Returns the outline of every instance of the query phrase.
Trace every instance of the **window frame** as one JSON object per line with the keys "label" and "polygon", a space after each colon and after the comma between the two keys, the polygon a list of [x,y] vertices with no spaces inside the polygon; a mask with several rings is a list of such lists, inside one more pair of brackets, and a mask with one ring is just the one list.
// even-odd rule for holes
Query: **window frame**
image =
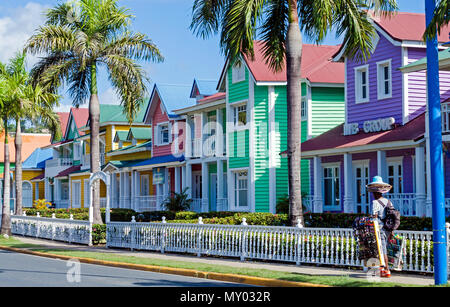
{"label": "window frame", "polygon": [[308,120],[308,97],[306,96],[302,96],[301,99],[301,121]]}
{"label": "window frame", "polygon": [[[250,193],[249,189],[250,185],[249,178],[250,180],[249,171],[246,167],[245,169],[242,169],[232,170],[233,176],[233,193],[234,203],[235,208],[239,211],[247,210],[250,206]],[[239,192],[242,191],[246,191],[247,197],[246,204],[248,205],[244,206],[240,206],[239,203],[240,198],[239,197]],[[239,186],[239,182],[240,178],[238,177],[240,173],[244,173],[245,171],[246,175],[245,178],[241,178],[241,180],[245,180],[246,178],[246,188],[240,188]]]}
{"label": "window frame", "polygon": [[[380,61],[376,63],[377,65],[377,96],[378,100],[389,99],[387,98],[392,98],[392,63],[391,59],[387,59],[389,60]],[[388,77],[387,81],[384,77],[384,67],[388,67],[389,71]],[[387,95],[385,92],[385,86],[386,82],[388,82],[389,92]]]}
{"label": "window frame", "polygon": [[[249,116],[248,101],[246,100],[242,101],[236,102],[230,105],[231,109],[231,113],[233,130],[243,130],[248,129],[249,125]],[[246,121],[245,125],[238,125],[237,123],[238,117],[239,119],[238,113],[238,109],[245,106],[246,120]]]}
{"label": "window frame", "polygon": [[245,65],[243,61],[242,60],[239,66],[238,63],[234,63],[234,64],[232,67],[232,84],[234,84],[240,82],[245,81],[246,77],[246,72]]}
{"label": "window frame", "polygon": [[[169,145],[170,143],[170,123],[168,122],[165,122],[157,124],[157,141],[158,139],[157,145],[160,146]],[[162,128],[163,127],[167,127],[167,142],[163,142],[162,135],[161,136]]]}
{"label": "window frame", "polygon": [[[359,104],[360,103],[365,103],[369,102],[370,98],[370,92],[369,71],[369,65],[367,64],[365,65],[359,66],[354,68],[355,89],[355,103]],[[366,80],[365,84],[366,88],[366,98],[362,98],[362,85],[363,87],[362,81],[360,77],[361,72],[366,72]]]}
{"label": "window frame", "polygon": [[[323,207],[330,211],[335,210],[339,210],[341,207],[341,197],[342,193],[341,186],[342,181],[341,180],[341,167],[340,163],[327,163],[322,165],[322,187]],[[337,185],[338,189],[338,197],[337,202],[335,197],[334,198],[333,196],[334,202],[333,204],[327,204],[325,194],[326,193],[325,186],[325,179],[331,179],[332,185],[331,192],[332,190],[334,196],[334,192],[336,189],[336,178],[338,181]],[[325,176],[325,169],[332,169],[332,177]],[[337,177],[335,173],[334,173],[337,168]]]}

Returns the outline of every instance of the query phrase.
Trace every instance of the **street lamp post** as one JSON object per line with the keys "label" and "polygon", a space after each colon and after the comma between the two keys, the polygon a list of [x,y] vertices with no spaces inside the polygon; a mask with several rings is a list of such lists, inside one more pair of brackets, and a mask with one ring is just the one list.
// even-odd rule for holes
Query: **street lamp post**
{"label": "street lamp post", "polygon": [[[444,192],[444,179],[442,165],[442,143],[441,110],[439,80],[438,47],[437,34],[434,39],[427,39],[427,81],[429,132],[430,151],[428,154],[430,161],[431,190],[432,210],[433,244],[434,266],[435,285],[442,285],[447,284],[447,249],[445,221]],[[426,24],[428,26],[433,18],[435,7],[435,0],[425,0]]]}

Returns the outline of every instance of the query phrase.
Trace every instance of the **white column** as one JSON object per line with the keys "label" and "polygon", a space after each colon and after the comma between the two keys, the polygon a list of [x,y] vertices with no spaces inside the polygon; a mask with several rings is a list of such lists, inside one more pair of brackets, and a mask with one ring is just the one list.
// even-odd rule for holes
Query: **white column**
{"label": "white column", "polygon": [[354,212],[354,208],[353,187],[354,182],[353,178],[352,155],[345,152],[344,157],[344,213],[352,213]]}
{"label": "white column", "polygon": [[169,185],[168,179],[169,179],[168,173],[168,169],[167,166],[164,170],[164,176],[163,193],[163,198],[165,199],[168,195],[170,190]]}
{"label": "white column", "polygon": [[193,164],[187,163],[185,167],[185,171],[186,175],[185,182],[187,188],[187,193],[189,198],[192,198],[192,165]]}
{"label": "white column", "polygon": [[[113,173],[111,173],[109,174],[110,178],[110,188],[109,192],[110,206],[113,207],[114,207],[114,203],[113,205],[114,199],[114,192],[117,188],[116,185],[115,174]],[[84,181],[83,184],[84,186]]]}
{"label": "white column", "polygon": [[313,207],[314,213],[322,213],[323,211],[323,206],[322,185],[322,173],[321,158],[316,156],[314,158],[314,194]]}
{"label": "white column", "polygon": [[130,204],[129,202],[130,209],[136,210],[135,203],[135,190],[136,180],[135,171],[132,171],[131,174],[131,181],[130,198]]}
{"label": "white column", "polygon": [[217,191],[216,200],[217,198],[216,205],[216,211],[218,211],[218,209],[225,210],[225,208],[217,208],[218,205],[222,205],[223,203],[224,186],[223,173],[223,160],[217,160]]}
{"label": "white column", "polygon": [[202,165],[202,212],[207,212],[208,210],[209,205],[208,201],[209,183],[209,179],[208,164],[205,162],[203,162]]}
{"label": "white column", "polygon": [[414,175],[416,179],[415,181],[416,185],[415,189],[416,193],[416,215],[420,217],[426,214],[426,201],[425,180],[424,176],[425,172],[425,156],[423,147],[415,147],[415,173]]}
{"label": "white column", "polygon": [[186,165],[185,165],[181,167],[181,182],[182,190],[183,192],[186,187]]}
{"label": "white column", "polygon": [[216,148],[215,146],[216,152],[216,156],[220,157],[223,156],[224,149],[223,138],[223,129],[222,125],[223,121],[223,113],[222,109],[217,109],[216,112],[216,142],[215,140]]}
{"label": "white column", "polygon": [[120,186],[119,193],[119,204],[118,208],[122,208],[123,206],[123,200],[125,196],[125,191],[124,186],[125,188],[124,179],[124,174],[125,173],[121,172],[119,174],[119,182]]}
{"label": "white column", "polygon": [[192,121],[190,116],[189,115],[186,117],[185,134],[185,144],[184,148],[185,152],[185,157],[188,158],[192,157],[192,140],[191,136],[192,130]]}
{"label": "white column", "polygon": [[387,169],[386,156],[386,152],[384,151],[377,151],[377,174],[382,177],[384,181],[387,181]]}
{"label": "white column", "polygon": [[204,133],[207,121],[207,114],[206,112],[202,112],[201,115],[201,136],[200,141],[201,139],[200,153],[200,157],[204,157],[205,155],[204,148],[205,144],[205,137]]}
{"label": "white column", "polygon": [[174,176],[174,192],[176,193],[180,193],[180,167],[175,167],[174,170],[175,175]]}

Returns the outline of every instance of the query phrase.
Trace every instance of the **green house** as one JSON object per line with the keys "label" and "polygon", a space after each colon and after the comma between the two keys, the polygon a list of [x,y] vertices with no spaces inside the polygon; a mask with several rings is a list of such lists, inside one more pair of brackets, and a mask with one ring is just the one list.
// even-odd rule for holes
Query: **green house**
{"label": "green house", "polygon": [[[226,92],[225,102],[226,132],[227,171],[228,211],[271,212],[275,213],[277,200],[288,194],[288,174],[287,159],[279,154],[287,148],[287,124],[286,71],[274,72],[267,65],[262,52],[263,43],[258,41],[255,44],[255,55],[252,60],[243,55],[240,63],[226,62],[219,81],[219,90]],[[304,43],[303,48],[301,69],[302,75],[302,140],[307,140],[332,128],[344,121],[345,107],[345,71],[344,64],[330,61],[331,56],[338,50],[340,46],[309,45]],[[310,184],[309,179],[310,167],[308,161],[302,161],[302,191],[310,195]]]}

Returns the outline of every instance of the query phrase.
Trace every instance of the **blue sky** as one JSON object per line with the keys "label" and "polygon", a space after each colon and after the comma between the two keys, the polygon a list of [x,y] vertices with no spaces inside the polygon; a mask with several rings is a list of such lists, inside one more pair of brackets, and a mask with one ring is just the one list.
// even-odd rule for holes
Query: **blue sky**
{"label": "blue sky", "polygon": [[[220,52],[218,37],[213,37],[208,40],[197,38],[189,29],[191,18],[191,7],[194,0],[120,0],[120,4],[128,8],[135,17],[133,21],[133,29],[147,35],[158,47],[165,58],[164,62],[159,64],[149,63],[142,63],[152,82],[179,84],[191,84],[194,78],[205,79],[218,79],[221,70],[224,63],[224,59]],[[1,0],[0,5],[0,61],[5,61],[13,55],[33,32],[44,20],[42,13],[45,9],[54,5],[59,1],[51,0]],[[117,99],[104,73],[101,72],[99,83],[100,99],[102,103],[118,103]],[[408,12],[423,13],[425,0],[398,0],[400,11]],[[325,39],[324,44],[338,44],[342,41],[331,35]],[[63,103],[70,104],[70,99],[62,92],[64,96]],[[29,58],[30,66],[35,62],[37,58]]]}

